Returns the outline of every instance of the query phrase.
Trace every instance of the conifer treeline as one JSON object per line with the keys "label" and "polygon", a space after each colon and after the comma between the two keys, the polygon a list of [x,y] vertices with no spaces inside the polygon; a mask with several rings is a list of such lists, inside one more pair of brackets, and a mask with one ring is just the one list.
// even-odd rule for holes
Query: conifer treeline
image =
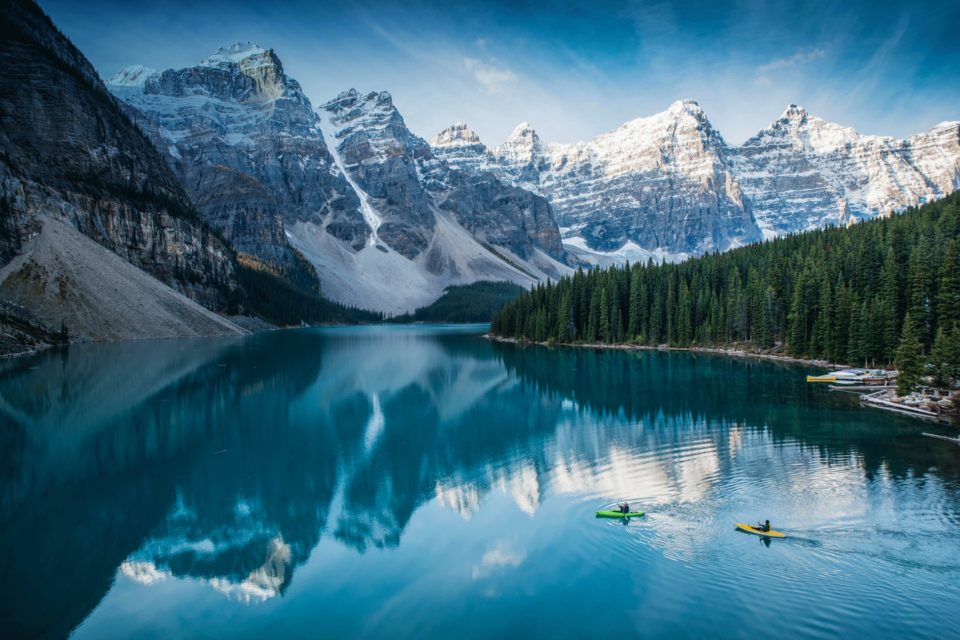
{"label": "conifer treeline", "polygon": [[958,341],[956,325],[960,317],[960,192],[898,215],[841,228],[817,230],[673,264],[639,264],[578,272],[557,282],[540,285],[503,308],[493,320],[491,331],[499,335],[538,341],[667,344],[675,346],[745,344],[766,350],[780,344],[789,355],[856,364],[891,364],[901,342],[904,323],[927,353],[938,339]]}

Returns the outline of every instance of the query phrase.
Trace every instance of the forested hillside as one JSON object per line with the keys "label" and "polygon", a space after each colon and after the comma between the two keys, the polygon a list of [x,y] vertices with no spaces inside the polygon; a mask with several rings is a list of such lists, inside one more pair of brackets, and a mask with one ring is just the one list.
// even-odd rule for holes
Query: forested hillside
{"label": "forested hillside", "polygon": [[847,228],[831,228],[799,234],[675,264],[637,264],[585,272],[538,287],[501,309],[491,325],[494,334],[538,341],[661,344],[684,347],[740,344],[757,350],[779,349],[790,355],[855,364],[893,362],[903,341],[925,352],[950,350],[960,341],[956,324],[960,319],[960,192],[891,217],[857,224]]}
{"label": "forested hillside", "polygon": [[442,296],[430,305],[419,308],[413,313],[395,317],[391,322],[451,322],[456,323],[489,322],[501,307],[525,293],[525,289],[511,282],[479,281],[466,285],[454,285],[447,287]]}

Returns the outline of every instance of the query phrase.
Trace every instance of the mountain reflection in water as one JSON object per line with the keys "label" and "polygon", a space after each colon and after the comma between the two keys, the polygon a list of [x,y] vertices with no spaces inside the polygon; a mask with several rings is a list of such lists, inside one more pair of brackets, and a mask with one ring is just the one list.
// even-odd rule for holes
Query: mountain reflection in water
{"label": "mountain reflection in water", "polygon": [[[475,327],[372,327],[274,332],[243,338],[84,345],[0,364],[0,523],[0,562],[5,580],[0,616],[10,637],[63,637],[76,629],[120,579],[151,586],[185,579],[203,582],[235,603],[262,603],[284,595],[323,538],[359,553],[400,547],[416,511],[432,501],[468,519],[478,515],[491,491],[508,494],[524,517],[536,516],[547,496],[574,496],[574,504],[628,497],[687,534],[677,537],[658,528],[645,543],[678,562],[709,554],[710,527],[724,494],[750,495],[776,485],[793,488],[778,498],[781,512],[806,511],[805,526],[815,528],[864,511],[876,478],[895,485],[924,476],[911,490],[914,501],[937,501],[936,522],[957,540],[959,465],[954,451],[916,439],[917,424],[864,411],[848,398],[813,393],[794,367],[687,354],[522,348],[484,342]],[[504,543],[490,545],[470,570],[473,581],[527,561],[527,552]]]}

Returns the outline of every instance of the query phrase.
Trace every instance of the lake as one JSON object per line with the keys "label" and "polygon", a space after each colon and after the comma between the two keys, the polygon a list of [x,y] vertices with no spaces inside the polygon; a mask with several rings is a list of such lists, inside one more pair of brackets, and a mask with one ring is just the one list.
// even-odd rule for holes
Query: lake
{"label": "lake", "polygon": [[[89,638],[600,637],[741,638],[763,634],[793,638],[956,637],[960,602],[960,449],[920,435],[923,430],[950,431],[857,405],[856,398],[805,384],[803,367],[710,355],[558,349],[489,343],[478,326],[378,326],[281,331],[240,338],[91,344],[0,362],[0,636]],[[648,515],[627,521],[596,519],[595,511],[622,498]],[[768,519],[789,538],[769,541],[736,531],[733,524]]]}

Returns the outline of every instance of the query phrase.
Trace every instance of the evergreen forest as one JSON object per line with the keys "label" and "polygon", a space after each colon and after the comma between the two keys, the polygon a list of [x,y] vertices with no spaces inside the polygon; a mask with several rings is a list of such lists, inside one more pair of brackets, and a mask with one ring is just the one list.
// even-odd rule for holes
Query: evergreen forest
{"label": "evergreen forest", "polygon": [[639,263],[578,272],[554,282],[543,284],[504,306],[494,318],[490,330],[496,335],[524,340],[569,343],[630,343],[679,347],[730,346],[853,365],[884,366],[899,363],[908,383],[930,373],[942,383],[957,379],[960,356],[960,200],[959,193],[897,214],[852,225],[811,231],[673,264]]}

